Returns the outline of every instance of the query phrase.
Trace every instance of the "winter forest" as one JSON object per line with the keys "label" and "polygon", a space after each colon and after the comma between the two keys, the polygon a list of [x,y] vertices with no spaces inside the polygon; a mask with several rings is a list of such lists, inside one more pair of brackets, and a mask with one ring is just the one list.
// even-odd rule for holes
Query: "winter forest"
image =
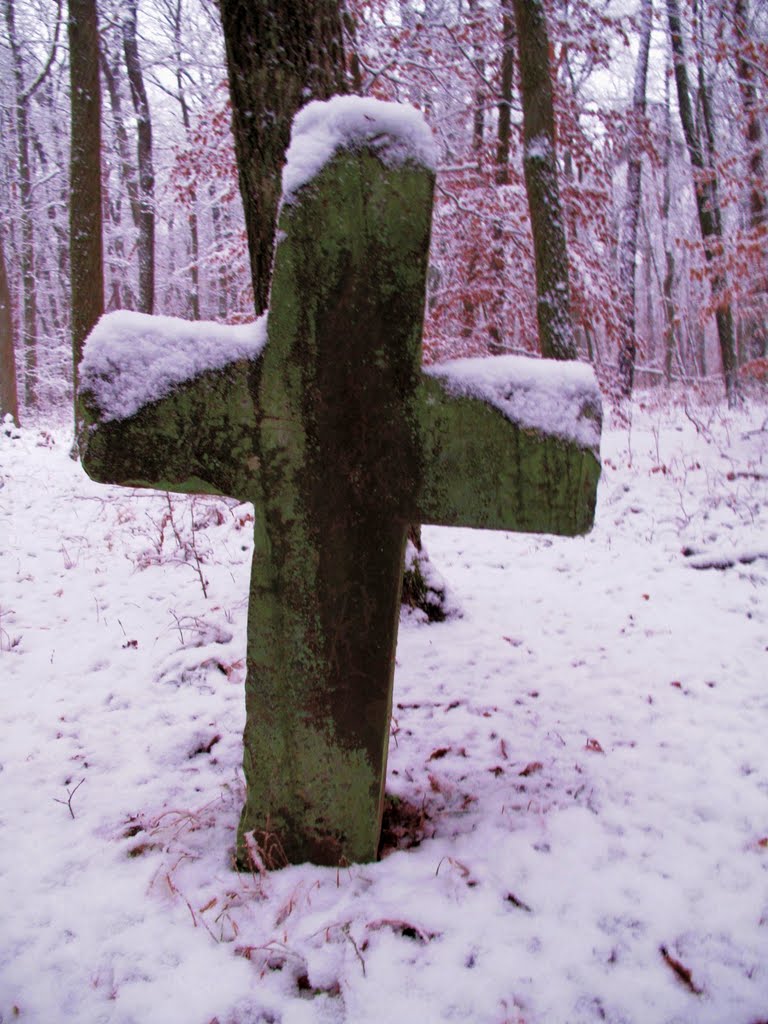
{"label": "winter forest", "polygon": [[[768,2],[753,0],[0,0],[0,1024],[764,1024],[768,1024],[768,168]],[[384,546],[392,547],[386,644],[370,655],[389,689],[380,700],[367,671],[339,671],[327,686],[353,733],[375,702],[378,783],[366,853],[333,859],[286,855],[270,815],[323,824],[317,807],[372,804],[365,753],[321,745],[339,723],[318,699],[319,655],[367,643]],[[336,160],[330,116],[320,134],[328,151],[296,188],[304,196],[275,220],[291,127],[312,157],[312,109],[356,108],[356,135]],[[304,341],[314,285],[333,296],[313,387],[296,388],[290,330]],[[410,346],[407,378],[425,400],[398,404],[384,352]],[[342,598],[312,618],[320,564]],[[242,810],[270,793],[265,829],[243,828]],[[483,419],[450,411],[476,404],[467,367],[482,378]],[[90,419],[89,373],[115,420]],[[98,475],[98,445],[130,468]],[[412,124],[421,143],[388,163]],[[319,407],[325,433],[300,433]],[[424,183],[436,172],[431,228]],[[331,160],[335,193],[317,183]],[[560,501],[563,523],[544,515]]]}
{"label": "winter forest", "polygon": [[[765,371],[768,270],[766,248],[765,129],[768,16],[762,1],[628,3],[556,1],[546,7],[545,69],[554,109],[559,193],[566,229],[568,282],[575,344],[580,357],[594,363],[604,387],[627,395],[634,385],[727,381],[729,394]],[[124,308],[235,323],[253,318],[254,294],[231,129],[232,118],[219,11],[213,0],[102,0],[98,5],[98,53],[101,102],[100,166],[105,310]],[[528,42],[518,37],[513,1],[373,2],[345,4],[341,63],[335,89],[410,103],[423,111],[440,144],[440,160],[425,329],[426,359],[538,350],[535,263],[525,177],[521,77]],[[2,91],[0,322],[4,411],[15,411],[14,378],[21,413],[59,411],[71,402],[72,358],[70,209],[78,200],[70,185],[71,71],[66,2],[2,0],[3,36],[0,52]],[[256,307],[263,307],[267,281],[256,281]],[[87,133],[96,132],[92,108],[83,122]]]}

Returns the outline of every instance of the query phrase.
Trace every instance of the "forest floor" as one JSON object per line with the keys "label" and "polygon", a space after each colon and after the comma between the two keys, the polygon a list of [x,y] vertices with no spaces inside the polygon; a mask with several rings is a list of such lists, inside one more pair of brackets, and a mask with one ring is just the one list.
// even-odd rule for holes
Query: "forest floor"
{"label": "forest floor", "polygon": [[377,863],[335,870],[304,865],[249,876],[231,870],[234,834],[243,797],[241,762],[246,604],[252,520],[247,505],[96,486],[70,458],[67,433],[37,428],[0,434],[0,1020],[47,1024],[185,1024],[470,1022],[484,1024],[756,1024],[768,1018],[768,406],[755,402],[736,412],[689,398],[634,403],[629,424],[607,416],[596,527],[583,539],[425,528],[425,543],[461,614],[437,625],[404,615],[399,636],[388,780],[386,855]]}

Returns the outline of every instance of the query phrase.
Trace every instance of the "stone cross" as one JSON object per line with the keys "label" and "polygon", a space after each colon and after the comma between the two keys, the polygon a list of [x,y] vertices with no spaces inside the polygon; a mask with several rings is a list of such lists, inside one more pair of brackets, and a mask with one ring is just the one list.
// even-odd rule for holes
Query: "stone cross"
{"label": "stone cross", "polygon": [[[381,824],[401,583],[408,523],[421,523],[576,535],[591,527],[598,476],[599,397],[587,367],[502,358],[464,361],[422,371],[421,338],[434,175],[419,157],[382,144],[382,134],[370,134],[339,146],[310,181],[302,184],[282,207],[265,346],[258,352],[198,371],[126,415],[114,412],[101,396],[107,375],[96,359],[99,332],[109,335],[109,316],[100,323],[88,344],[82,372],[80,449],[85,470],[97,481],[178,491],[223,494],[253,503],[255,520],[248,628],[244,765],[247,793],[238,833],[238,866],[248,868],[256,851],[267,866],[308,861],[331,866],[376,859]],[[516,382],[521,362],[537,371]],[[570,428],[557,418],[569,406]],[[227,327],[216,326],[226,347]]]}

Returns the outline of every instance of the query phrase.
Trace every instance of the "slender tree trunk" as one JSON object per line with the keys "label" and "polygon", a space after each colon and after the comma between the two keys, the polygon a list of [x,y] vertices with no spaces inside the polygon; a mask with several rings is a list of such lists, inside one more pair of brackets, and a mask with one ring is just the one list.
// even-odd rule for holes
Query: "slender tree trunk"
{"label": "slender tree trunk", "polygon": [[153,313],[155,301],[155,237],[154,174],[152,144],[152,124],[139,55],[137,37],[137,0],[124,0],[122,29],[124,54],[132,101],[137,123],[137,158],[139,181],[139,216],[138,235],[139,283],[139,306],[142,312]]}
{"label": "slender tree trunk", "polygon": [[[189,304],[192,320],[200,320],[199,273],[199,233],[197,209],[197,193],[195,185],[190,188],[189,199],[190,204],[187,219],[189,233],[188,260],[190,280]],[[173,7],[169,9],[173,32],[176,90],[176,95],[179,103],[184,129],[188,139],[191,131],[191,118],[184,82],[182,56],[182,27],[183,19],[182,0],[175,0]]]}
{"label": "slender tree trunk", "polygon": [[344,52],[340,10],[338,0],[296,0],[288,8],[277,0],[220,0],[232,105],[233,126],[241,195],[243,200],[256,310],[260,315],[267,307],[282,170],[294,113],[311,98],[326,99],[335,94],[346,92]]}
{"label": "slender tree trunk", "polygon": [[619,257],[619,281],[624,307],[624,314],[618,358],[619,386],[621,393],[627,397],[631,394],[633,386],[637,347],[635,270],[641,195],[642,165],[642,151],[640,133],[643,129],[646,106],[646,85],[652,23],[652,0],[642,0],[640,15],[640,41],[634,82],[630,129],[627,176],[627,194],[624,212],[624,222]]}
{"label": "slender tree trunk", "polygon": [[[501,70],[498,109],[498,121],[496,155],[496,183],[500,186],[509,184],[509,164],[511,140],[511,107],[513,94],[515,33],[512,0],[502,0],[501,52]],[[506,264],[504,232],[501,218],[496,218],[492,228],[492,242],[491,269],[494,281],[494,291],[489,305],[488,326],[488,350],[490,354],[502,354],[507,348],[505,313],[507,286],[504,273]]]}
{"label": "slender tree trunk", "polygon": [[78,369],[85,340],[104,310],[104,295],[102,243],[101,164],[101,105],[99,71],[99,37],[96,6],[96,0],[69,0],[68,33],[70,56],[71,115],[70,186],[70,254],[73,378],[76,394]]}
{"label": "slender tree trunk", "polygon": [[661,209],[661,223],[662,239],[665,259],[664,274],[661,288],[664,319],[664,375],[667,385],[671,382],[675,355],[679,353],[679,342],[674,299],[674,289],[676,268],[673,244],[670,237],[669,223],[672,189],[672,140],[669,73],[665,77],[665,93],[662,152],[662,169],[663,179]]}
{"label": "slender tree trunk", "polygon": [[[228,313],[228,302],[229,286],[228,275],[223,263],[220,263],[215,273],[216,283],[217,308],[216,315],[221,321],[226,321]],[[211,200],[211,210],[212,226],[215,249],[220,252],[224,244],[224,235],[222,225],[222,214],[215,196],[213,184],[209,189],[209,193]]]}
{"label": "slender tree trunk", "polygon": [[22,286],[22,304],[21,333],[24,358],[24,400],[29,409],[37,406],[37,311],[35,269],[35,256],[30,143],[29,108],[30,95],[25,86],[23,59],[16,31],[14,0],[4,0],[4,10],[14,78],[18,183],[21,214],[20,237],[20,267]]}
{"label": "slender tree trunk", "polygon": [[711,269],[711,286],[716,305],[716,319],[727,399],[730,406],[736,403],[738,385],[735,340],[731,304],[727,297],[727,280],[722,264],[722,227],[716,173],[708,168],[700,138],[696,128],[691,100],[678,0],[667,0],[667,10],[680,117],[692,167],[698,216],[706,260]]}
{"label": "slender tree trunk", "polygon": [[514,72],[515,28],[512,0],[502,0],[502,47],[500,92],[498,106],[498,121],[496,162],[497,166],[496,179],[498,185],[509,184],[509,166],[511,135],[511,109],[513,93]]}
{"label": "slender tree trunk", "polygon": [[118,79],[118,74],[111,57],[104,44],[100,48],[100,67],[107,87],[120,167],[120,178],[128,198],[134,227],[138,229],[141,219],[141,214],[139,185],[135,167],[131,158],[129,138],[125,123]]}
{"label": "slender tree trunk", "polygon": [[766,198],[766,178],[764,162],[764,136],[757,88],[755,82],[755,72],[760,57],[749,39],[748,0],[733,0],[733,13],[738,81],[746,127],[747,163],[749,173],[748,194],[749,225],[759,247],[756,260],[756,277],[752,290],[751,305],[744,328],[748,358],[768,357],[768,262],[763,235],[768,224],[768,202]]}
{"label": "slender tree trunk", "polygon": [[19,417],[14,340],[13,318],[10,292],[5,260],[2,232],[0,232],[0,421],[9,413],[18,427]]}
{"label": "slender tree trunk", "polygon": [[570,292],[566,237],[559,189],[553,95],[546,16],[541,0],[513,0],[519,51],[520,81],[523,111],[524,169],[535,256],[539,341],[542,354],[547,358],[575,359],[577,355],[570,306]]}
{"label": "slender tree trunk", "polygon": [[473,90],[473,100],[472,121],[473,125],[472,140],[472,148],[479,170],[482,160],[482,152],[485,134],[485,111],[486,95],[484,50],[482,42],[482,26],[481,21],[482,15],[479,9],[477,0],[467,0],[469,20],[469,29],[472,41],[472,65],[474,74],[472,86]]}
{"label": "slender tree trunk", "polygon": [[115,189],[113,195],[108,195],[107,208],[111,227],[107,235],[107,251],[109,274],[107,309],[133,309],[136,305],[136,298],[126,271],[126,247],[125,236],[126,226],[123,221],[123,193],[127,196],[133,229],[138,230],[141,219],[138,178],[131,155],[129,138],[122,107],[117,66],[119,62],[110,51],[107,42],[108,37],[104,34],[100,41],[100,67],[108,97],[118,161],[120,188]]}

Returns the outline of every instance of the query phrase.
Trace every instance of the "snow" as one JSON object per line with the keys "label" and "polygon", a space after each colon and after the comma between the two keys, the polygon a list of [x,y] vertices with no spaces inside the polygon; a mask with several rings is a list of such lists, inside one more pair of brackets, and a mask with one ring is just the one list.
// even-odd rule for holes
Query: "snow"
{"label": "snow", "polygon": [[525,145],[525,157],[529,159],[544,160],[551,158],[552,152],[552,146],[551,141],[546,135],[540,135],[529,140]]}
{"label": "snow", "polygon": [[162,398],[180,384],[207,370],[219,369],[239,359],[256,359],[266,342],[266,316],[250,324],[232,325],[201,321],[196,322],[165,316],[153,316],[131,311],[120,310],[103,315],[86,341],[79,372],[80,389],[93,395],[105,421],[123,419],[135,414],[144,404]]}
{"label": "snow", "polygon": [[354,96],[339,96],[326,101],[313,101],[303,108],[294,119],[290,146],[287,152],[282,181],[283,202],[290,202],[297,191],[319,174],[338,149],[366,146],[374,149],[386,165],[399,166],[410,161],[434,170],[437,163],[437,149],[430,129],[417,109],[407,105]]}
{"label": "snow", "polygon": [[[764,406],[730,412],[687,398],[687,410],[647,400],[633,408],[631,428],[607,418],[596,529],[580,539],[424,528],[424,542],[463,614],[439,625],[403,618],[398,645],[388,784],[404,813],[390,831],[404,843],[378,863],[333,870],[304,865],[255,876],[234,874],[229,860],[242,799],[243,666],[252,520],[247,504],[96,486],[69,457],[70,436],[52,429],[0,429],[0,892],[0,1019],[87,1024],[301,1024],[466,1021],[475,1024],[754,1024],[768,1011],[767,561],[694,569],[690,559],[765,550],[768,522],[768,433]],[[697,996],[671,964],[688,971]]]}
{"label": "snow", "polygon": [[598,452],[600,444],[600,392],[591,366],[580,362],[537,359],[524,356],[500,356],[491,358],[465,358],[425,367],[425,372],[441,380],[450,393],[482,399],[497,408],[514,423],[569,440]]}

